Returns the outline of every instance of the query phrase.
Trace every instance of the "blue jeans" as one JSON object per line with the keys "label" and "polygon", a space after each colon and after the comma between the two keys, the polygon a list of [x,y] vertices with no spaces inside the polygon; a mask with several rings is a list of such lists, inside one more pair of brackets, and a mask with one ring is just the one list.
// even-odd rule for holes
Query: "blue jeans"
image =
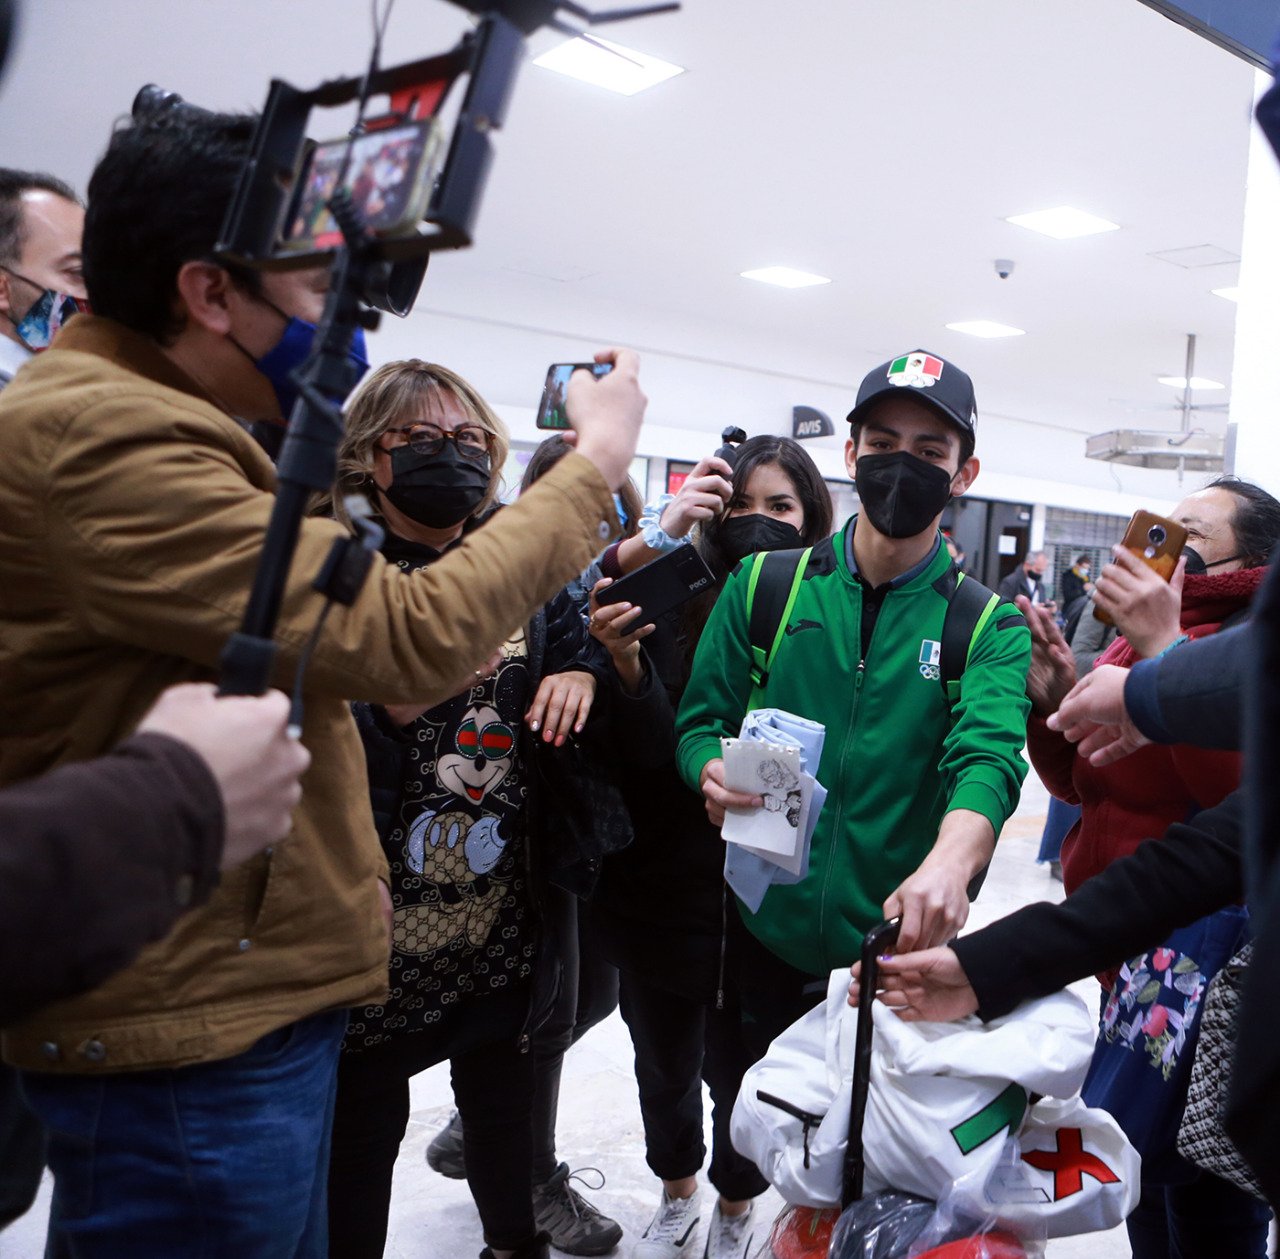
{"label": "blue jeans", "polygon": [[1133,1259],[1266,1259],[1270,1211],[1267,1205],[1225,1181],[1202,1170],[1188,1183],[1157,1185],[1143,1183],[1140,1203],[1126,1221]]}
{"label": "blue jeans", "polygon": [[1040,863],[1059,860],[1062,844],[1067,834],[1081,815],[1081,806],[1065,803],[1050,795],[1048,810],[1042,834],[1039,852],[1036,861]]}
{"label": "blue jeans", "polygon": [[69,1255],[82,1259],[324,1259],[327,1250],[326,1185],[338,1053],[347,1011],[332,1011],[305,1019],[265,1036],[244,1053],[229,1059],[178,1069],[96,1076],[66,1076],[24,1072],[23,1084],[29,1103],[49,1131],[48,1161],[55,1179],[46,1255]]}

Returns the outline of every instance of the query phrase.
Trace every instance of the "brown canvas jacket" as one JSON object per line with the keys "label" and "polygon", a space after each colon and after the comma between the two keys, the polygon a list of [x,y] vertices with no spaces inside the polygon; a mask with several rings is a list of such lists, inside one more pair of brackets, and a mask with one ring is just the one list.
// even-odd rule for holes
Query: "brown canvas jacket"
{"label": "brown canvas jacket", "polygon": [[[441,561],[409,577],[378,559],[353,607],[334,609],[307,671],[304,740],[313,757],[291,835],[271,852],[224,875],[219,889],[128,968],[89,993],[45,1008],[4,1032],[3,1056],[17,1066],[36,1070],[82,1072],[169,1067],[233,1056],[273,1029],[323,1009],[376,1002],[384,989],[388,961],[376,882],[385,869],[371,819],[362,750],[346,701],[437,702],[459,691],[512,630],[586,565],[617,530],[609,490],[593,465],[575,454]],[[175,682],[213,679],[224,642],[241,621],[273,499],[274,468],[246,431],[219,409],[147,339],[103,318],[81,315],[0,396],[0,785],[32,777],[55,765],[99,755],[128,735],[159,692]],[[322,606],[310,584],[340,527],[329,520],[305,520],[280,615],[275,685],[289,689],[301,647]],[[63,931],[92,930],[92,923],[66,921]]]}

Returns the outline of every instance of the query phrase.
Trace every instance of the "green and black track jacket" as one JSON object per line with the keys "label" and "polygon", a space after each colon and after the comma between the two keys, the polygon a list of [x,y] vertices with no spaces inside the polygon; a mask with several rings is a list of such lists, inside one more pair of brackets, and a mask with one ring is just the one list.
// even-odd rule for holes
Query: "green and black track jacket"
{"label": "green and black track jacket", "polygon": [[[817,778],[830,791],[813,836],[808,877],[796,885],[770,887],[758,914],[742,913],[750,930],[780,958],[816,976],[857,958],[863,933],[881,919],[882,902],[921,862],[935,843],[943,814],[954,809],[973,810],[989,819],[997,835],[1015,807],[1027,766],[1022,756],[1029,703],[1025,692],[1031,636],[1017,608],[1001,603],[977,631],[950,715],[935,664],[955,571],[944,547],[939,547],[923,571],[885,594],[865,659],[861,658],[862,585],[845,558],[852,518],[837,535],[815,547],[760,702],[825,724],[826,738]],[[752,693],[746,566],[728,579],[702,635],[678,717],[678,768],[695,791],[706,762],[721,756],[720,738],[737,736]]]}

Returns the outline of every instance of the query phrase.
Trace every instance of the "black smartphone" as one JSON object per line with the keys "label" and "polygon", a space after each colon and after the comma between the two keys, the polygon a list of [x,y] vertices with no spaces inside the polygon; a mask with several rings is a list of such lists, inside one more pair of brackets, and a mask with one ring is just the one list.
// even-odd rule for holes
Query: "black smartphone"
{"label": "black smartphone", "polygon": [[571,427],[565,409],[565,396],[571,375],[578,370],[589,370],[597,379],[607,375],[612,369],[613,364],[589,363],[571,363],[553,364],[548,369],[543,392],[536,419],[536,428],[548,430],[566,430]]}
{"label": "black smartphone", "polygon": [[615,581],[598,595],[598,602],[603,605],[626,601],[642,610],[642,616],[629,627],[634,629],[654,621],[712,586],[715,577],[692,544],[684,544],[638,570]]}

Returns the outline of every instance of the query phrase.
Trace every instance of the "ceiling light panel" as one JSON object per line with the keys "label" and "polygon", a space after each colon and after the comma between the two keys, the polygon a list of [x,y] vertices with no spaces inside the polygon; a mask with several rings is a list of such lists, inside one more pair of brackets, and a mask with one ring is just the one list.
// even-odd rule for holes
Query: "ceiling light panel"
{"label": "ceiling light panel", "polygon": [[[1207,378],[1192,376],[1190,382],[1191,390],[1220,390],[1226,388],[1223,383]],[[1184,390],[1187,386],[1186,377],[1167,376],[1157,377],[1158,383]]]}
{"label": "ceiling light panel", "polygon": [[949,330],[987,339],[1001,338],[1025,335],[1025,330],[989,320],[976,320],[950,323],[944,326]]}
{"label": "ceiling light panel", "polygon": [[592,35],[591,40],[576,38],[554,47],[534,60],[533,64],[622,95],[633,95],[684,72],[683,68]]}
{"label": "ceiling light panel", "polygon": [[785,288],[801,288],[827,284],[832,281],[827,277],[783,266],[773,266],[741,272],[740,277]]}
{"label": "ceiling light panel", "polygon": [[1005,220],[1010,223],[1056,239],[1070,239],[1119,229],[1119,225],[1089,213],[1067,206],[1062,207],[1013,216]]}

